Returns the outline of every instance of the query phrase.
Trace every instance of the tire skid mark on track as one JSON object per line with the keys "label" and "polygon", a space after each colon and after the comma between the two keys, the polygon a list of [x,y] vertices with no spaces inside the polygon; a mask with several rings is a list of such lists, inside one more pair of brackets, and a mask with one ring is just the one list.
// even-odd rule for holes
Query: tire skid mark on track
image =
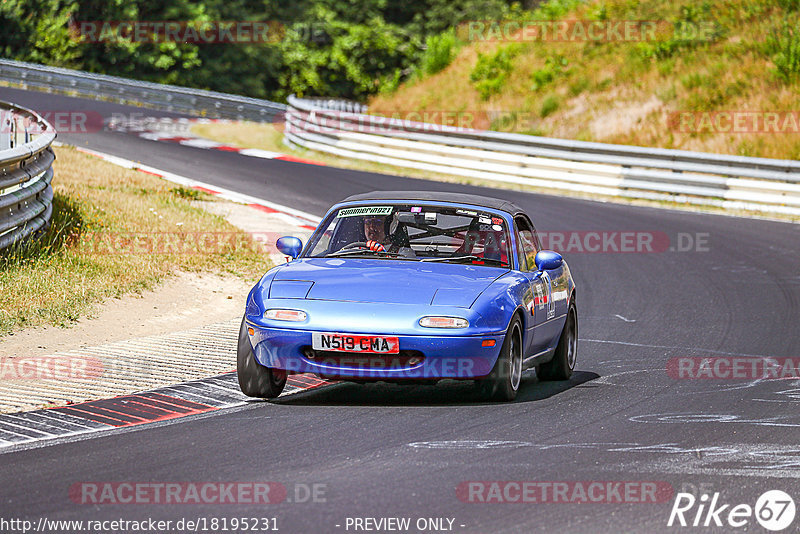
{"label": "tire skid mark on track", "polygon": [[[191,381],[134,394],[92,401],[55,408],[0,415],[0,453],[19,445],[166,421],[245,405],[250,401],[240,391],[235,371],[214,377]],[[289,376],[281,398],[336,383],[305,374]]]}

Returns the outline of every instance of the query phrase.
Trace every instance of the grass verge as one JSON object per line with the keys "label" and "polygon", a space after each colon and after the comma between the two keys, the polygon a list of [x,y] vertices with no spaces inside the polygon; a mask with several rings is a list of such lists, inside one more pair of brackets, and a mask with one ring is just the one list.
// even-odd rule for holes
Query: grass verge
{"label": "grass verge", "polygon": [[261,247],[248,236],[221,218],[192,205],[192,201],[204,195],[193,190],[182,188],[143,173],[124,169],[66,147],[55,148],[57,158],[54,164],[54,215],[49,230],[39,239],[4,251],[0,257],[0,336],[24,327],[46,324],[63,326],[90,312],[93,306],[105,299],[150,289],[177,270],[226,273],[254,280],[269,268],[268,259]]}

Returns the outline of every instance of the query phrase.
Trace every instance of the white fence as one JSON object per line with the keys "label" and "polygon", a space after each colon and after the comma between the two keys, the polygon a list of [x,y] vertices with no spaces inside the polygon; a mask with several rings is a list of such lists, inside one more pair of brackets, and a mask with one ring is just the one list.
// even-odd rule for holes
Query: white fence
{"label": "white fence", "polygon": [[776,213],[800,214],[800,161],[722,155],[675,150],[594,143],[470,129],[391,119],[364,114],[361,106],[329,100],[290,97],[286,117],[285,140],[291,144],[344,157],[485,180],[604,195],[672,201]]}

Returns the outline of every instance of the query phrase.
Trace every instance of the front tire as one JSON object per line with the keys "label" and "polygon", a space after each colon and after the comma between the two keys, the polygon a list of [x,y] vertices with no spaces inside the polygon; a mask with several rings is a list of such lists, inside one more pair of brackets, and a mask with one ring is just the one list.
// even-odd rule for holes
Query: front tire
{"label": "front tire", "polygon": [[490,374],[485,378],[476,381],[480,396],[488,400],[509,401],[515,400],[521,381],[523,360],[522,353],[522,330],[520,318],[516,314],[510,324],[505,337],[504,342],[496,363]]}
{"label": "front tire", "polygon": [[540,378],[547,381],[560,380],[566,380],[570,378],[573,372],[575,366],[577,354],[577,313],[575,305],[571,304],[568,312],[567,319],[554,355],[552,360],[541,365],[541,371]]}
{"label": "front tire", "polygon": [[258,363],[253,352],[247,330],[245,319],[243,318],[239,334],[237,354],[237,375],[239,384],[242,391],[246,396],[261,398],[275,398],[279,396],[286,384],[287,374],[284,370],[268,368]]}

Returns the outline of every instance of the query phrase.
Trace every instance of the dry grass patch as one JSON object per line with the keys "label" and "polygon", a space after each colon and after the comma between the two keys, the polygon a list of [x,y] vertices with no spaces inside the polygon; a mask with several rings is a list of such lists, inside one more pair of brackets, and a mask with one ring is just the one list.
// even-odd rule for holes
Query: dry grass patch
{"label": "dry grass patch", "polygon": [[241,147],[252,148],[278,152],[286,152],[288,147],[282,143],[283,133],[282,123],[264,123],[245,121],[221,121],[223,122],[196,123],[191,126],[190,131],[196,135],[225,144]]}
{"label": "dry grass patch", "polygon": [[0,259],[0,335],[23,327],[43,324],[65,325],[90,312],[93,306],[109,297],[117,297],[151,288],[177,270],[229,273],[254,280],[270,267],[268,257],[252,239],[219,217],[192,206],[191,201],[203,195],[145,174],[121,168],[69,148],[56,148],[54,214],[51,227],[40,240],[4,252]]}
{"label": "dry grass patch", "polygon": [[[516,114],[517,119],[491,125],[492,129],[572,139],[788,159],[800,159],[800,133],[785,131],[776,133],[686,132],[674,129],[671,117],[675,112],[754,111],[800,111],[800,61],[796,52],[800,47],[800,4],[794,1],[738,0],[699,3],[688,0],[636,2],[628,0],[593,0],[575,6],[561,19],[591,21],[663,21],[662,28],[684,27],[703,28],[703,39],[680,39],[675,32],[658,29],[658,42],[490,42],[466,43],[453,63],[437,74],[401,85],[394,93],[375,96],[369,103],[371,113],[429,112],[433,118],[441,111]],[[482,53],[485,60],[503,49],[512,50],[512,68],[485,100],[480,96],[474,74]]]}

